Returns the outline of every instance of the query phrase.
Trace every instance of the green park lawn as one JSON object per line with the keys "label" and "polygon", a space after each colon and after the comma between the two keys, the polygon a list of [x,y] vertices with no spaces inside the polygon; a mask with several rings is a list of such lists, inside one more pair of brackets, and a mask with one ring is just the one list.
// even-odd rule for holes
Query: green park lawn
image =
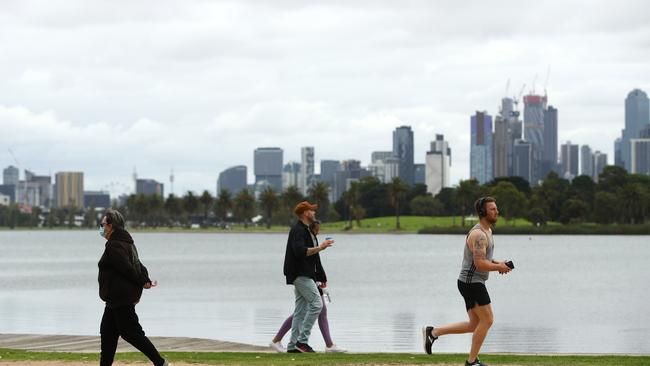
{"label": "green park lawn", "polygon": [[[163,356],[172,363],[176,362],[227,365],[289,365],[293,366],[302,365],[381,365],[446,364],[461,365],[467,356],[463,354],[436,354],[432,355],[397,353],[341,354],[332,355],[328,354],[286,354],[264,353],[231,353],[209,352],[162,352]],[[650,365],[650,356],[600,355],[508,355],[488,354],[481,357],[481,360],[491,365],[546,365],[550,366],[563,365],[585,366],[590,365]],[[96,364],[99,358],[98,353],[35,352],[16,350],[0,349],[0,364],[11,365],[11,361],[62,361],[77,362],[81,361]],[[148,364],[148,360],[141,353],[118,353],[115,361],[128,362],[142,362]]]}

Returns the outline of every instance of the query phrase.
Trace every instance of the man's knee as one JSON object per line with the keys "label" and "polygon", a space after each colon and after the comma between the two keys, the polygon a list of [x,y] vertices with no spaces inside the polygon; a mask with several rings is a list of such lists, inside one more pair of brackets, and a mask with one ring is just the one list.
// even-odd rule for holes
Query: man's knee
{"label": "man's knee", "polygon": [[486,327],[489,328],[493,325],[494,319],[493,315],[491,314],[484,316],[480,321],[481,324]]}

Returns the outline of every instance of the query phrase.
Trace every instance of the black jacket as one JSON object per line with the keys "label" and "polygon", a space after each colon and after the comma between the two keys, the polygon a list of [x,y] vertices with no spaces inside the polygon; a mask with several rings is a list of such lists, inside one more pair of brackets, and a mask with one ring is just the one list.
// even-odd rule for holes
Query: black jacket
{"label": "black jacket", "polygon": [[142,294],[144,284],[150,281],[146,267],[139,260],[137,250],[131,237],[127,231],[118,229],[113,232],[105,245],[105,250],[98,264],[99,270],[98,278],[100,298],[110,307],[135,304],[139,301]]}
{"label": "black jacket", "polygon": [[318,254],[307,256],[307,249],[316,246],[308,227],[299,220],[291,229],[287,243],[284,265],[284,272],[287,284],[293,284],[294,280],[299,276],[306,276],[320,282],[326,282],[327,278]]}

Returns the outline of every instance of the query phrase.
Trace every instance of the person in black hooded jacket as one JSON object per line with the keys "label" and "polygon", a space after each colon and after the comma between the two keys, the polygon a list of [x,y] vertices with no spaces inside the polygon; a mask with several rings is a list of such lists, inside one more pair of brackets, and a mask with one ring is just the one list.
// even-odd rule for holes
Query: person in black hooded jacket
{"label": "person in black hooded jacket", "polygon": [[98,279],[100,297],[106,304],[100,327],[101,341],[101,347],[100,366],[107,366],[113,363],[118,341],[120,336],[147,356],[155,366],[167,366],[168,364],[161,356],[155,347],[145,335],[135,311],[135,306],[140,300],[143,290],[151,288],[156,286],[156,282],[150,280],[147,269],[139,260],[138,253],[131,236],[125,229],[123,216],[116,210],[108,209],[101,221],[100,228],[100,235],[107,239],[104,252],[98,264],[99,270]]}

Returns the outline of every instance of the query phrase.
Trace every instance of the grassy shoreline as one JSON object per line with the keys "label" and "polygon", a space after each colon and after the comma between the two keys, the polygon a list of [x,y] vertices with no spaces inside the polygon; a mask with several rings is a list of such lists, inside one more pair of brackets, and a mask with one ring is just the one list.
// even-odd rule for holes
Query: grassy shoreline
{"label": "grassy shoreline", "polygon": [[[171,362],[231,365],[339,365],[390,365],[437,364],[462,364],[466,354],[435,354],[431,355],[400,353],[331,354],[285,354],[263,353],[201,352],[162,352],[163,356]],[[507,354],[486,354],[481,356],[482,360],[488,364],[511,365],[546,365],[550,366],[567,365],[650,365],[650,356],[646,355],[532,355]],[[97,363],[100,354],[92,353],[39,352],[5,349],[0,349],[0,362],[5,363],[23,361],[60,361]],[[130,362],[149,362],[141,353],[118,353],[115,361]]]}
{"label": "grassy shoreline", "polygon": [[[351,229],[347,228],[349,222],[343,221],[324,223],[321,231],[326,234],[335,234],[340,233],[353,234],[466,234],[470,227],[477,222],[475,218],[466,218],[465,227],[461,226],[461,218],[457,216],[440,217],[406,216],[400,217],[401,228],[397,231],[394,216],[372,218],[361,220],[361,226],[354,222]],[[535,226],[523,219],[519,219],[508,222],[502,219],[496,225],[494,232],[498,234],[513,235],[650,235],[650,224],[628,225],[600,225],[591,223],[564,225],[557,223],[550,223],[545,226]],[[241,225],[233,225],[228,230],[215,227],[193,229],[177,227],[136,228],[132,227],[128,229],[133,232],[142,233],[256,233],[262,234],[275,233],[285,233],[289,232],[289,226],[274,225],[270,229],[263,226],[250,226],[246,228]],[[58,231],[73,230],[92,230],[79,228],[16,228],[17,231],[41,230],[54,230]],[[0,228],[0,232],[13,230],[8,228]]]}

